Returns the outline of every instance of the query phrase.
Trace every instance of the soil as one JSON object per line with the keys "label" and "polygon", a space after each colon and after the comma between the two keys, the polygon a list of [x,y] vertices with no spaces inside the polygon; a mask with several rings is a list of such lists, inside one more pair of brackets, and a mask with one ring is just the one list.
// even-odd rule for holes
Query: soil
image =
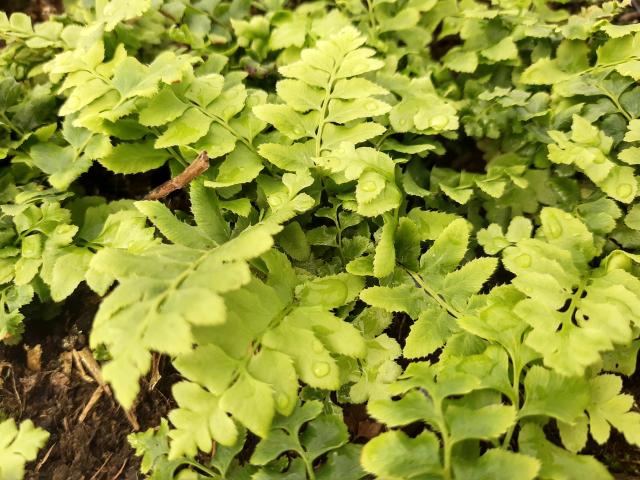
{"label": "soil", "polygon": [[161,378],[151,389],[146,381],[141,382],[141,398],[128,417],[110,394],[103,392],[84,418],[80,418],[99,386],[86,367],[81,371],[72,359],[74,349],[77,353],[87,346],[87,336],[99,299],[87,289],[81,289],[63,305],[62,313],[48,322],[34,313],[27,322],[24,340],[19,346],[0,346],[0,415],[10,416],[17,420],[28,419],[50,432],[51,436],[46,446],[40,452],[36,461],[28,465],[27,479],[68,480],[126,480],[140,478],[139,461],[125,437],[135,429],[132,423],[138,423],[140,432],[157,425],[173,405],[170,399],[170,387],[178,378],[173,371],[163,372],[160,367]]}
{"label": "soil", "polygon": [[46,20],[51,15],[62,11],[62,0],[0,0],[0,10],[4,11],[8,14],[19,11],[26,13],[35,21],[39,21]]}

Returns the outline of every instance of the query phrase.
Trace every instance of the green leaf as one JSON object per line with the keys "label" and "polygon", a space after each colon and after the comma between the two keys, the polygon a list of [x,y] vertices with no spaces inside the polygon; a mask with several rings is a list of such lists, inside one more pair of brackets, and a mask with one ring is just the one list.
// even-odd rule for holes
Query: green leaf
{"label": "green leaf", "polygon": [[195,108],[192,107],[188,109],[178,118],[169,123],[167,128],[162,135],[158,137],[154,144],[155,148],[165,148],[173,146],[187,145],[200,139],[207,134],[210,125],[212,121],[206,114]]}
{"label": "green leaf", "polygon": [[371,440],[364,446],[361,459],[362,464],[365,470],[382,478],[397,479],[425,478],[429,475],[438,475],[441,471],[438,440],[435,435],[426,430],[414,438],[410,438],[402,431],[389,431],[381,434]]}
{"label": "green leaf", "polygon": [[362,468],[360,464],[360,459],[362,447],[354,444],[348,444],[340,448],[329,453],[326,462],[316,474],[317,480],[330,480],[336,478],[340,478],[344,480],[358,480],[365,477],[366,473]]}
{"label": "green leaf", "polygon": [[172,461],[168,460],[169,449],[168,440],[168,433],[169,429],[167,420],[162,419],[160,425],[157,430],[151,428],[144,432],[130,434],[127,438],[130,444],[135,450],[136,456],[142,457],[140,469],[142,473],[146,473],[153,472],[153,476],[161,478],[170,478],[174,476],[174,472],[182,463],[182,457]]}
{"label": "green leaf", "polygon": [[279,144],[267,143],[261,144],[258,149],[259,154],[277,167],[287,171],[296,171],[309,169],[313,166],[314,146],[312,142],[296,143],[288,146]]}
{"label": "green leaf", "polygon": [[104,7],[102,15],[106,22],[105,29],[109,31],[113,30],[117,24],[123,21],[132,19],[141,15],[151,6],[151,0],[135,0],[131,1],[117,0],[110,0]]}
{"label": "green leaf", "polygon": [[377,244],[373,264],[373,272],[376,277],[382,278],[392,274],[395,267],[395,254],[394,239],[396,227],[396,222],[390,218],[386,218],[384,225],[381,230],[380,239],[378,245]]}
{"label": "green leaf", "polygon": [[580,416],[587,406],[589,399],[588,383],[581,377],[565,377],[554,372],[538,366],[532,366],[527,373],[524,383],[525,387],[525,402],[519,413],[520,418],[531,416],[545,415],[570,423]]}
{"label": "green leaf", "polygon": [[253,108],[253,113],[262,120],[275,126],[282,133],[292,140],[296,140],[304,137],[313,135],[318,119],[317,111],[306,114],[297,113],[293,108],[286,105],[259,105]]}
{"label": "green leaf", "polygon": [[186,98],[193,101],[199,106],[203,108],[207,107],[212,102],[221,94],[224,84],[224,76],[214,73],[194,78],[188,87],[184,94]]}
{"label": "green leaf", "polygon": [[533,457],[496,448],[493,448],[484,453],[479,459],[468,471],[460,469],[458,475],[481,480],[509,480],[515,478],[526,480],[532,480],[536,478],[541,466],[539,461]]}
{"label": "green leaf", "polygon": [[468,439],[478,439],[489,440],[497,437],[506,432],[508,428],[514,424],[516,416],[515,410],[512,406],[502,405],[490,405],[477,409],[473,409],[452,405],[445,411],[445,417],[449,426],[449,433],[451,437],[451,441],[455,443]]}
{"label": "green leaf", "polygon": [[183,114],[188,107],[188,104],[178,99],[173,90],[167,87],[163,89],[155,96],[148,101],[145,107],[139,111],[139,120],[142,125],[149,126],[161,126],[177,118]]}
{"label": "green leaf", "polygon": [[408,285],[403,285],[396,287],[372,287],[364,289],[361,293],[360,298],[369,305],[380,308],[390,312],[404,312],[413,317],[417,317],[424,303],[424,297],[419,290],[412,286]]}
{"label": "green leaf", "polygon": [[583,477],[598,480],[609,480],[613,478],[607,471],[606,467],[591,456],[585,455],[575,455],[551,443],[546,439],[543,430],[537,425],[529,423],[523,426],[518,437],[518,443],[521,451],[540,460],[542,465],[539,474],[543,478],[549,478],[554,479]]}
{"label": "green leaf", "polygon": [[193,180],[190,185],[190,189],[191,209],[197,224],[202,231],[210,238],[220,244],[227,240],[230,236],[229,227],[224,220],[220,208],[219,201],[213,190],[204,187],[201,181]]}
{"label": "green leaf", "polygon": [[459,50],[454,47],[448,51],[444,58],[444,62],[446,67],[456,72],[473,73],[476,69],[478,65],[478,57],[476,52]]}
{"label": "green leaf", "polygon": [[[105,379],[113,384],[116,397],[124,405],[131,405],[138,391],[138,377],[150,368],[150,349],[178,354],[190,351],[193,340],[192,325],[216,325],[226,320],[218,295],[238,288],[251,280],[245,260],[259,255],[271,247],[274,226],[259,225],[246,230],[233,239],[217,248],[203,250],[179,245],[160,245],[146,250],[142,256],[111,249],[102,250],[92,259],[91,268],[116,278],[120,284],[102,303],[96,318],[90,342],[94,348],[100,344],[108,345],[112,359],[102,368]],[[160,213],[161,222],[167,221],[170,228],[176,227],[177,219],[168,217],[162,208],[154,207],[154,213]],[[194,309],[185,311],[184,306],[195,302]],[[224,281],[211,283],[209,279],[217,277]],[[187,242],[199,242],[188,236]],[[172,233],[180,235],[181,228]],[[151,202],[142,205],[161,205]],[[212,311],[211,305],[217,305]],[[201,312],[207,312],[203,318]]]}
{"label": "green leaf", "polygon": [[244,425],[252,431],[261,436],[265,437],[268,433],[274,410],[273,400],[271,387],[267,384],[257,380],[247,373],[239,377],[228,390],[227,389],[220,399],[220,407],[231,414]]}
{"label": "green leaf", "polygon": [[308,458],[312,461],[329,451],[337,448],[345,444],[349,440],[349,435],[346,426],[340,417],[333,415],[322,415],[309,422],[301,437],[301,442],[303,447],[307,453]]}
{"label": "green leaf", "polygon": [[120,95],[122,100],[134,97],[149,97],[155,94],[158,88],[156,79],[152,76],[148,76],[149,68],[140,63],[138,60],[132,57],[126,57],[123,61],[118,64],[114,72],[112,81],[113,85]]}
{"label": "green leaf", "polygon": [[[359,467],[353,453],[359,451],[351,446],[340,449],[348,440],[347,428],[340,417],[335,415],[320,414],[323,406],[317,401],[308,401],[295,409],[290,417],[277,417],[268,436],[259,442],[250,460],[253,465],[264,465],[270,462],[273,464],[276,459],[286,452],[301,458],[309,471],[313,462],[322,455],[333,450],[329,456],[329,460],[324,472],[318,476],[327,479],[326,475],[344,470],[345,466],[350,466],[354,471],[348,472],[348,478],[359,479],[364,474]],[[303,433],[302,427],[306,423]]]}
{"label": "green leaf", "polygon": [[[204,386],[206,389],[215,394],[220,395],[231,384],[234,368],[238,367],[238,361],[229,356],[218,346],[211,344],[199,346],[192,351],[177,357],[174,364],[178,370],[183,376]],[[208,368],[209,362],[213,362],[220,367],[214,370]]]}
{"label": "green leaf", "polygon": [[62,147],[50,143],[46,144],[42,143],[38,143],[32,147],[30,154],[34,164],[38,168],[49,175],[49,182],[53,186],[58,189],[64,190],[77,178],[88,170],[91,165],[91,160],[85,156],[78,157],[72,146]]}
{"label": "green leaf", "polygon": [[68,297],[84,279],[90,264],[93,254],[87,250],[81,249],[76,249],[68,253],[64,254],[57,258],[54,265],[51,283],[51,296],[54,301],[60,301]]}
{"label": "green leaf", "polygon": [[198,228],[184,223],[177,219],[166,206],[157,201],[139,201],[135,203],[136,208],[150,220],[167,239],[176,244],[198,249],[212,248],[215,244]]}
{"label": "green leaf", "polygon": [[179,382],[173,386],[172,392],[179,408],[169,412],[169,419],[175,427],[168,433],[172,440],[169,456],[170,460],[184,455],[189,456],[195,456],[198,450],[210,451],[214,440],[224,445],[234,445],[238,436],[237,427],[220,407],[218,398],[195,384],[188,382]]}
{"label": "green leaf", "polygon": [[628,443],[636,445],[640,442],[640,414],[631,411],[634,404],[634,398],[627,394],[621,394],[622,386],[622,381],[620,377],[613,375],[599,375],[589,381],[591,392],[591,399],[587,411],[589,418],[589,423],[592,437],[600,444],[605,443],[609,438],[611,426],[622,432]]}
{"label": "green leaf", "polygon": [[640,120],[634,119],[629,122],[628,126],[628,130],[624,137],[624,141],[631,142],[640,141]]}
{"label": "green leaf", "polygon": [[113,148],[108,155],[100,159],[100,163],[113,172],[130,174],[143,172],[161,167],[169,158],[169,154],[163,150],[156,150],[151,141],[139,143],[122,143]]}
{"label": "green leaf", "polygon": [[440,234],[434,243],[420,259],[421,270],[426,274],[436,274],[447,273],[456,268],[461,261],[467,249],[469,236],[469,228],[467,222],[462,219],[456,219]]}
{"label": "green leaf", "polygon": [[8,419],[0,423],[0,472],[1,478],[9,480],[18,480],[22,479],[25,473],[25,464],[36,459],[37,453],[46,443],[49,437],[49,433],[42,429],[34,426],[31,420],[22,421],[18,427],[13,419]]}
{"label": "green leaf", "polygon": [[263,168],[264,168],[261,159],[244,145],[240,145],[230,154],[227,157],[218,168],[218,172],[214,181],[205,181],[205,185],[209,187],[216,188],[227,187],[240,184],[247,183],[255,179]]}

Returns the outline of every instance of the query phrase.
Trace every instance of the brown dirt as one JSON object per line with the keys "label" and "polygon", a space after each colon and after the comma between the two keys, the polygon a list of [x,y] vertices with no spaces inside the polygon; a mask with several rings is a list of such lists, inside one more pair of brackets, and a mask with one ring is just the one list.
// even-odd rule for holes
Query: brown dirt
{"label": "brown dirt", "polygon": [[39,21],[46,20],[50,15],[58,13],[62,11],[62,0],[0,0],[0,10],[2,10],[9,14],[15,12],[20,11],[28,14],[35,21]]}
{"label": "brown dirt", "polygon": [[[139,473],[139,461],[125,438],[134,430],[124,412],[110,395],[103,393],[82,423],[79,417],[98,386],[96,382],[90,383],[70,360],[71,350],[80,350],[86,346],[86,338],[99,299],[85,288],[73,295],[63,306],[62,314],[50,321],[29,317],[24,343],[14,347],[0,347],[0,414],[11,416],[17,420],[28,419],[50,432],[51,436],[47,444],[40,452],[37,460],[28,466],[27,480],[43,479],[52,480],[123,480],[142,478]],[[178,378],[174,372],[168,372],[151,391],[143,380],[140,399],[133,412],[142,430],[156,426],[172,406],[169,393],[171,384]],[[27,355],[39,344],[43,350],[39,363],[35,354]]]}

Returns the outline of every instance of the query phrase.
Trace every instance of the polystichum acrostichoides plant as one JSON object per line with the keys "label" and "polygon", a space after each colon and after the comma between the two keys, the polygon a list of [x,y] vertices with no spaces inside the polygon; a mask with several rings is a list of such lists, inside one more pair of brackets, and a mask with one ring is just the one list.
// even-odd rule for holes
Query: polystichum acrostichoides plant
{"label": "polystichum acrostichoides plant", "polygon": [[[0,15],[0,252],[0,340],[15,345],[29,324],[24,307],[63,301],[83,282],[102,298],[90,335],[91,347],[100,352],[103,376],[124,409],[135,407],[142,378],[151,372],[154,356],[165,355],[181,378],[171,388],[173,408],[157,428],[129,436],[148,478],[297,479],[610,479],[609,466],[593,455],[617,430],[629,444],[640,446],[640,414],[623,380],[634,375],[640,340],[640,208],[637,203],[640,145],[640,24],[628,22],[627,2],[547,2],[535,0],[419,0],[318,2],[173,0],[68,0],[64,12],[36,25],[24,14]],[[0,475],[18,479],[47,436],[27,421],[19,428],[10,420],[0,424]],[[108,187],[119,178],[173,181],[146,198],[137,190]],[[365,411],[378,428],[361,436],[350,412]]]}

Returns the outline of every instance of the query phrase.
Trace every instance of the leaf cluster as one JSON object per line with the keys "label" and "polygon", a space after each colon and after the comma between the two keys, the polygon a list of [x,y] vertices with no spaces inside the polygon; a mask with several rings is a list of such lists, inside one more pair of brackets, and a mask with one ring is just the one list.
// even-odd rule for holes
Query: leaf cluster
{"label": "leaf cluster", "polygon": [[[606,466],[585,452],[590,439],[604,445],[615,428],[631,444],[640,445],[640,416],[622,378],[634,374],[640,339],[640,208],[637,203],[640,156],[640,26],[619,21],[625,2],[552,3],[536,0],[387,0],[306,2],[293,7],[280,0],[68,0],[64,12],[36,25],[25,14],[0,15],[0,264],[0,342],[18,343],[31,311],[66,300],[82,282],[102,298],[90,336],[91,347],[101,352],[103,375],[124,408],[135,407],[142,377],[149,373],[155,356],[164,355],[180,377],[170,393],[175,406],[157,428],[129,436],[149,478],[318,479],[503,479],[611,478]],[[46,437],[30,424],[0,423],[0,475],[18,478]],[[176,177],[206,150],[210,167],[169,199],[157,201],[109,185]],[[348,430],[344,419],[360,405],[383,431],[373,438]]]}

